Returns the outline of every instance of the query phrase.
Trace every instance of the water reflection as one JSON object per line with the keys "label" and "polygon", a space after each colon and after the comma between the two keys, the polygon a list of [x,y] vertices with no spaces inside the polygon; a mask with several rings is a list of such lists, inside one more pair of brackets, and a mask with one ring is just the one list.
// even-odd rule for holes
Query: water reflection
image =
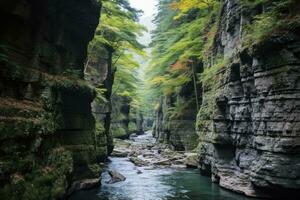
{"label": "water reflection", "polygon": [[125,182],[116,183],[111,185],[106,183],[110,178],[107,172],[103,173],[103,177],[101,191],[100,189],[89,191],[85,191],[79,192],[72,196],[70,200],[230,200],[249,200],[249,198],[224,190],[212,183],[208,177],[201,176],[197,170],[186,170],[164,169],[158,169],[148,170],[145,168],[138,168],[144,173],[140,174],[137,174],[137,168],[126,158],[111,158],[111,161],[108,166],[109,169],[114,169],[122,173],[127,178]]}

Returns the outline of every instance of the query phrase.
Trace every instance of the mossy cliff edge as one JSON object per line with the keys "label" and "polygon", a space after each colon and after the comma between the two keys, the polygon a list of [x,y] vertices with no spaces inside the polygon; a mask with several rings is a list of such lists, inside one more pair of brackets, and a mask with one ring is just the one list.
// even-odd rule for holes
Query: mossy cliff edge
{"label": "mossy cliff edge", "polygon": [[300,175],[299,166],[300,160],[299,153],[300,141],[299,112],[300,48],[300,42],[299,9],[299,1],[266,1],[262,3],[255,3],[250,1],[224,0],[222,4],[219,17],[217,23],[218,27],[211,50],[210,61],[204,61],[204,71],[202,75],[203,90],[202,103],[198,116],[196,129],[200,139],[198,150],[200,161],[199,165],[202,172],[211,175],[213,181],[225,188],[251,196],[256,196],[276,198],[299,195],[300,184],[299,179]]}
{"label": "mossy cliff edge", "polygon": [[99,178],[101,168],[97,163],[107,155],[107,143],[98,141],[102,139],[97,137],[94,117],[92,113],[91,104],[96,95],[94,89],[83,80],[84,74],[83,64],[86,58],[86,52],[88,43],[93,37],[95,29],[99,22],[100,8],[99,3],[93,0],[55,0],[47,1],[5,0],[0,3],[1,22],[0,43],[0,176],[0,199],[61,199],[65,197],[67,191],[75,181]]}
{"label": "mossy cliff edge", "polygon": [[[212,180],[224,188],[250,196],[277,198],[300,195],[300,172],[299,168],[300,158],[300,109],[299,91],[300,87],[300,46],[299,1],[293,0],[223,0],[214,2],[207,15],[195,15],[193,11],[187,14],[190,18],[202,19],[205,23],[201,30],[197,29],[203,43],[199,48],[198,59],[200,71],[198,75],[200,104],[196,120],[193,113],[188,113],[191,122],[197,125],[189,129],[184,127],[182,132],[172,124],[176,116],[184,115],[193,98],[191,97],[179,101],[180,94],[173,94],[163,97],[157,111],[154,128],[154,133],[157,138],[177,148],[178,144],[185,144],[185,138],[193,135],[195,129],[198,136],[198,145],[195,150],[199,156],[199,167],[202,173],[211,176]],[[176,125],[187,124],[182,118],[178,118],[181,122]],[[193,105],[192,110],[197,106]]]}

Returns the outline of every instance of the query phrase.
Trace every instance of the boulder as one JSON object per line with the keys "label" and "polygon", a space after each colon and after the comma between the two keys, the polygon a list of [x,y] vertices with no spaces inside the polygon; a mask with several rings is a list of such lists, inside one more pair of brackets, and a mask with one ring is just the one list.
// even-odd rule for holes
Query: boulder
{"label": "boulder", "polygon": [[131,157],[130,160],[131,162],[135,164],[135,165],[140,167],[149,165],[150,164],[146,161],[136,157]]}
{"label": "boulder", "polygon": [[108,172],[111,177],[111,180],[107,183],[109,184],[113,184],[119,182],[125,181],[126,179],[127,178],[120,173],[116,171],[111,170]]}
{"label": "boulder", "polygon": [[114,149],[111,155],[111,156],[116,157],[127,157],[129,152],[126,151],[122,149]]}
{"label": "boulder", "polygon": [[163,159],[165,160],[161,160],[153,163],[155,165],[161,165],[168,166],[172,164],[170,160],[171,159]]}
{"label": "boulder", "polygon": [[68,196],[72,194],[77,191],[84,190],[88,190],[90,189],[99,187],[101,184],[101,178],[98,178],[94,179],[88,179],[74,182],[70,188],[67,193]]}
{"label": "boulder", "polygon": [[199,162],[198,154],[196,153],[187,153],[185,154],[186,156],[184,163],[188,168],[198,168]]}

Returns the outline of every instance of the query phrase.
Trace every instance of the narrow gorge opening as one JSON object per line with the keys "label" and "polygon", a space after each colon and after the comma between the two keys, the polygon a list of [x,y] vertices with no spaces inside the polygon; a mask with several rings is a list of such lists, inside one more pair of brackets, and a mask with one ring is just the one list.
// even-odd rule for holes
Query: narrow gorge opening
{"label": "narrow gorge opening", "polygon": [[86,0],[0,0],[0,138],[0,200],[13,200],[199,200],[223,199],[242,200],[265,198],[270,199],[298,199],[300,195],[300,66],[300,2],[295,0]]}

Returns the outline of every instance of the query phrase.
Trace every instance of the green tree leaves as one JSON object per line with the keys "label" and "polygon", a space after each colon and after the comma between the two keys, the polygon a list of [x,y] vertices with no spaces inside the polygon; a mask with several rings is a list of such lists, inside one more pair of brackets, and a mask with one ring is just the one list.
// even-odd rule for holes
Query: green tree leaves
{"label": "green tree leaves", "polygon": [[[97,60],[104,50],[112,53],[112,67],[115,72],[115,76],[112,95],[119,95],[128,97],[133,101],[137,95],[137,83],[138,85],[137,71],[139,64],[136,60],[136,56],[145,56],[145,52],[143,50],[144,46],[138,41],[138,37],[142,35],[146,28],[138,23],[138,18],[141,13],[141,11],[132,8],[127,0],[102,0],[102,8],[100,22],[95,33],[95,37],[89,46],[89,54],[87,63]],[[103,94],[103,90],[100,85],[97,91],[99,99],[103,101],[102,94]]]}
{"label": "green tree leaves", "polygon": [[[212,38],[214,38],[216,31],[212,18],[216,17],[219,6],[216,0],[163,0],[158,4],[159,11],[156,18],[157,27],[154,33],[152,45],[153,49],[152,54],[152,62],[151,62],[147,72],[149,79],[148,84],[154,87],[153,92],[157,97],[163,94],[168,96],[175,92],[178,88],[194,79],[194,71],[192,66],[196,64],[195,60],[203,59],[206,53],[212,44]],[[179,68],[181,70],[175,70]]]}

